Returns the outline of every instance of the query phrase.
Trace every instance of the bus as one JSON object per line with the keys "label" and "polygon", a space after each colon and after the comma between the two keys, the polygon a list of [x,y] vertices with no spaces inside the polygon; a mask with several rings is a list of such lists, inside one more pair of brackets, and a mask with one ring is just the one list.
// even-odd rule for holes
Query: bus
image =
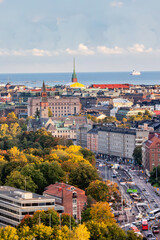
{"label": "bus", "polygon": [[131,224],[130,230],[135,231],[133,232],[139,236],[143,236],[142,235],[140,231],[136,226],[132,225]]}
{"label": "bus", "polygon": [[145,219],[143,219],[142,222],[142,228],[143,232],[144,230],[148,230],[148,221]]}
{"label": "bus", "polygon": [[155,216],[155,215],[160,213],[160,208],[157,208],[153,210],[148,214],[153,215]]}

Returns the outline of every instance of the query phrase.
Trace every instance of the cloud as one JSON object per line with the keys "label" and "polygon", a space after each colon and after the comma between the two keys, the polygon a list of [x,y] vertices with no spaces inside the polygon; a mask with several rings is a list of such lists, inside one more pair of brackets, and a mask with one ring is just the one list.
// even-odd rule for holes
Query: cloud
{"label": "cloud", "polygon": [[105,46],[98,46],[97,49],[98,52],[105,54],[121,54],[125,51],[123,49],[117,46],[116,46],[113,48],[109,48]]}
{"label": "cloud", "polygon": [[144,45],[142,44],[134,44],[133,46],[128,48],[128,51],[132,53],[145,53],[143,52],[149,53],[153,51],[153,49],[151,48],[146,49]]}
{"label": "cloud", "polygon": [[112,2],[111,5],[113,7],[121,7],[123,4],[123,2]]}
{"label": "cloud", "polygon": [[27,50],[6,50],[0,49],[0,56],[39,56],[37,57],[50,56],[48,57],[59,55],[59,52],[57,51],[50,51],[41,49],[33,48],[35,49]]}
{"label": "cloud", "polygon": [[66,49],[66,52],[71,55],[93,55],[96,53],[94,51],[90,49],[85,45],[82,43],[80,43],[77,50],[73,50],[69,48]]}

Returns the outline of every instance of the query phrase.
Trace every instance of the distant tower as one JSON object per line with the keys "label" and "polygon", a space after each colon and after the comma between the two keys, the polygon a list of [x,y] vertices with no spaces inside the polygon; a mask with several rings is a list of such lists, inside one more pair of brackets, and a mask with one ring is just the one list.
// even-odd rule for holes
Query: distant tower
{"label": "distant tower", "polygon": [[48,118],[48,101],[46,89],[44,81],[43,82],[42,90],[41,92],[40,107],[40,118]]}
{"label": "distant tower", "polygon": [[73,71],[72,78],[72,82],[75,82],[73,83],[77,82],[77,77],[75,71],[75,57],[73,60]]}

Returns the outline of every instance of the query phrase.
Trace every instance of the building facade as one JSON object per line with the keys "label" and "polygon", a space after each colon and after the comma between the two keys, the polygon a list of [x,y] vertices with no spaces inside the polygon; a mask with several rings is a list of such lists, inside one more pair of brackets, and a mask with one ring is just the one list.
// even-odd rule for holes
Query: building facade
{"label": "building facade", "polygon": [[97,154],[104,157],[109,155],[127,159],[133,159],[133,152],[135,147],[137,146],[141,146],[143,142],[147,140],[148,139],[149,131],[147,131],[139,129],[129,129],[114,127],[96,127],[87,132],[87,148],[91,150]]}
{"label": "building facade", "polygon": [[21,221],[23,219],[25,215],[33,215],[35,211],[40,210],[46,210],[54,208],[56,210],[61,214],[64,210],[63,206],[56,204],[54,198],[49,196],[44,196],[22,190],[7,186],[0,186],[0,224],[3,226],[10,225],[14,227],[16,227]]}
{"label": "building facade", "polygon": [[87,196],[85,195],[85,191],[82,190],[73,186],[63,183],[54,183],[56,184],[52,184],[47,187],[43,194],[45,196],[49,196],[54,198],[55,199],[55,203],[60,204],[64,207],[64,213],[67,213],[72,215],[75,219],[80,219],[81,221],[81,213],[87,203]]}
{"label": "building facade", "polygon": [[149,171],[152,171],[153,168],[158,166],[159,164],[160,166],[160,134],[156,133],[150,135],[148,140],[143,143],[142,148],[142,163],[143,167]]}
{"label": "building facade", "polygon": [[[53,118],[54,117],[61,117],[71,115],[76,115],[80,113],[81,107],[80,101],[78,97],[58,97],[60,96],[55,97],[51,96],[52,97],[48,97],[48,107],[51,109]],[[40,102],[41,98],[39,97],[37,98],[29,98],[28,101],[28,116],[34,116],[37,110],[40,111]]]}

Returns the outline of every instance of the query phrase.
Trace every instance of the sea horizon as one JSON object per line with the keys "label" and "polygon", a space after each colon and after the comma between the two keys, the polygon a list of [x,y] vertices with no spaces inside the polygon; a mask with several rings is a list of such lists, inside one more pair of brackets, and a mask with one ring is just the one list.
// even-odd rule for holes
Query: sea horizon
{"label": "sea horizon", "polygon": [[[132,84],[147,85],[156,85],[156,84],[160,85],[160,71],[141,71],[141,75],[134,76],[128,71],[114,72],[110,71],[112,72],[76,72],[78,81],[79,82],[87,86],[93,84],[111,84],[115,83],[119,84],[124,83]],[[62,72],[52,73],[48,72],[50,73],[0,73],[0,84],[7,84],[5,83],[9,82],[12,84],[23,84],[27,86],[34,87],[39,87],[41,86],[43,81],[45,81],[46,85],[52,86],[57,85],[63,85],[68,83],[71,82],[72,74],[72,72]]]}

